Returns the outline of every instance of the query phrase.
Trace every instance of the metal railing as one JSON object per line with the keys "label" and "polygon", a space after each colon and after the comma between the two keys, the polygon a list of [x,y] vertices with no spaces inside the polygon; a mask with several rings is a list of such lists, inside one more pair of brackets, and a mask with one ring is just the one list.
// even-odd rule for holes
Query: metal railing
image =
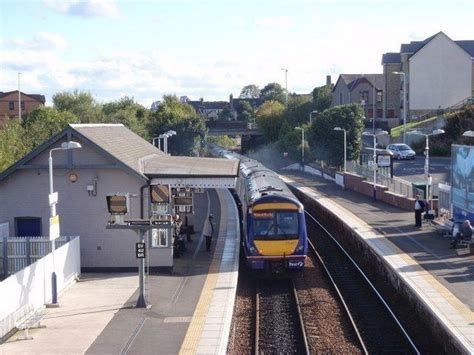
{"label": "metal railing", "polygon": [[[377,172],[376,177],[376,183],[380,185],[387,186],[389,191],[401,195],[411,198],[414,196],[413,186],[411,182],[405,180],[398,177],[391,177],[381,174]],[[351,172],[364,177],[368,181],[373,182],[373,171],[370,167],[358,164],[352,161],[347,163],[347,171]]]}
{"label": "metal railing", "polygon": [[[6,237],[0,238],[0,276],[6,277],[19,271],[35,262],[51,252],[52,248],[52,243],[49,239],[49,237],[41,236],[32,236],[30,237]],[[55,249],[57,249],[76,237],[64,236],[55,240]]]}

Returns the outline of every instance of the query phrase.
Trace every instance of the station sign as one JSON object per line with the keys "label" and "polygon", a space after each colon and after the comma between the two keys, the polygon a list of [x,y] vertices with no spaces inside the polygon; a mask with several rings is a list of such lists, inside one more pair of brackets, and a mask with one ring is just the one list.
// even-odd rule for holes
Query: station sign
{"label": "station sign", "polygon": [[146,246],[144,242],[140,242],[136,243],[136,258],[139,259],[144,259],[146,256]]}
{"label": "station sign", "polygon": [[390,167],[391,165],[391,156],[389,155],[377,155],[377,165],[380,167]]}

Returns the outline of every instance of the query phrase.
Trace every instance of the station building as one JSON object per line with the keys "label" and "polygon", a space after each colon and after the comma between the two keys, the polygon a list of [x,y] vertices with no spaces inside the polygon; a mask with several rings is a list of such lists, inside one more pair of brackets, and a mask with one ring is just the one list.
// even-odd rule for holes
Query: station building
{"label": "station building", "polygon": [[[137,235],[133,230],[111,230],[106,228],[110,216],[105,197],[116,194],[130,194],[130,214],[139,218],[147,218],[151,215],[150,186],[154,184],[166,184],[173,188],[234,188],[238,172],[238,162],[225,159],[169,156],[121,124],[71,124],[6,170],[0,176],[0,236],[49,236],[50,215],[48,157],[52,154],[54,191],[58,191],[57,215],[59,215],[61,236],[80,236],[81,250],[81,266],[83,270],[111,270],[124,271],[128,269],[136,269],[135,246]],[[149,249],[148,259],[150,268],[163,269],[171,268],[173,263],[172,233],[159,233],[154,229],[148,233]],[[82,145],[81,149],[57,150],[50,152],[54,148],[61,148],[61,143],[75,141]]]}

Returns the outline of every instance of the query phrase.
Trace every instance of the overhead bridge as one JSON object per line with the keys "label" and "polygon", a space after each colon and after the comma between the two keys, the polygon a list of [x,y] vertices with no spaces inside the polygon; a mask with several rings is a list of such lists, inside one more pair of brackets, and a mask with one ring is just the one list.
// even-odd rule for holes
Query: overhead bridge
{"label": "overhead bridge", "polygon": [[208,124],[209,133],[207,134],[214,136],[230,135],[251,136],[262,136],[262,132],[253,124],[250,124],[246,122],[236,121],[223,121],[221,122],[217,121]]}

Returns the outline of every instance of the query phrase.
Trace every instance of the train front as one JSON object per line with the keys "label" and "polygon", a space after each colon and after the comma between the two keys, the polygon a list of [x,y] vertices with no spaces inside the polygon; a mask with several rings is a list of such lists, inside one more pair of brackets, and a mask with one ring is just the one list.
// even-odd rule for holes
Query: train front
{"label": "train front", "polygon": [[265,273],[278,274],[288,271],[294,271],[303,269],[307,251],[307,242],[306,227],[303,207],[299,201],[282,196],[264,196],[255,201],[248,210],[247,219],[247,232],[246,251],[247,264],[250,269],[264,271]]}

